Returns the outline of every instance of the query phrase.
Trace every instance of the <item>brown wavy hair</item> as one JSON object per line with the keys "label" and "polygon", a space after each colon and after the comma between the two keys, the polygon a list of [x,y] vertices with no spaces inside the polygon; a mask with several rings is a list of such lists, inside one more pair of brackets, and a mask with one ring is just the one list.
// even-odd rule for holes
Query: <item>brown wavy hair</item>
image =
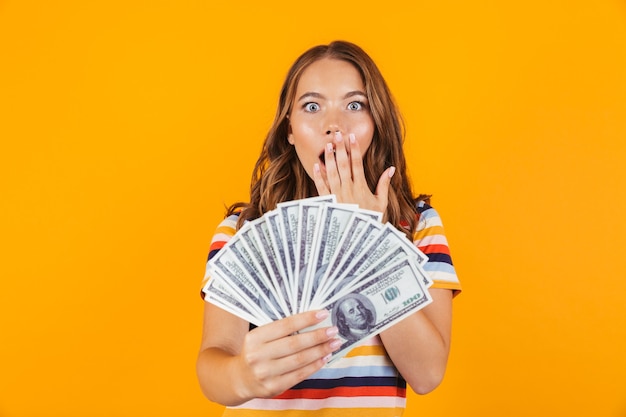
{"label": "brown wavy hair", "polygon": [[296,88],[303,72],[313,63],[324,58],[341,60],[351,63],[359,72],[363,81],[375,127],[372,142],[363,156],[363,163],[365,175],[370,190],[374,193],[380,176],[385,169],[393,165],[397,169],[391,180],[387,213],[387,220],[397,228],[405,232],[410,240],[417,223],[416,201],[429,198],[425,195],[414,197],[408,176],[403,148],[405,130],[402,118],[389,89],[382,75],[373,60],[357,45],[344,41],[335,41],[327,45],[318,45],[306,51],[297,59],[289,70],[281,90],[275,119],[267,135],[252,175],[249,203],[235,203],[228,208],[227,216],[241,210],[237,225],[238,229],[247,220],[252,220],[275,208],[281,202],[311,197],[318,194],[315,184],[305,171],[297,156],[295,149],[288,141],[289,121],[288,116],[295,99]]}

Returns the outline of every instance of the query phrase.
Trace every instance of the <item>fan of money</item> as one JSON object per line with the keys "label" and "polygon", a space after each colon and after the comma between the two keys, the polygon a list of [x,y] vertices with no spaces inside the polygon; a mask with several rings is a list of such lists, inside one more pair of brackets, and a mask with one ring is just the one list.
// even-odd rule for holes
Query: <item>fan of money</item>
{"label": "fan of money", "polygon": [[326,309],[331,312],[329,318],[315,327],[336,325],[344,342],[331,361],[340,357],[363,338],[374,336],[414,312],[428,305],[432,300],[428,290],[432,282],[422,267],[427,258],[405,235],[390,224],[381,224],[382,214],[360,208],[356,205],[337,203],[334,194],[280,203],[277,208],[252,221],[246,222],[216,255],[208,262],[207,273],[210,277],[204,288],[205,300],[257,326],[307,310]]}

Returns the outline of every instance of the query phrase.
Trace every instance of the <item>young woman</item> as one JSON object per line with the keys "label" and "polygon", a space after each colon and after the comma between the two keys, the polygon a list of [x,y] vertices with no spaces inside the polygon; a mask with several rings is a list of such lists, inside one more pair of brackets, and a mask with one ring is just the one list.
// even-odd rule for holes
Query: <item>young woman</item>
{"label": "young woman", "polygon": [[400,116],[387,86],[375,63],[360,47],[348,42],[337,41],[330,44],[313,47],[298,58],[289,71],[281,91],[276,116],[254,170],[249,203],[234,203],[214,235],[209,256],[213,257],[247,220],[256,219],[282,202],[320,195],[334,194],[340,203],[356,203],[362,208],[383,212],[383,219],[405,233],[430,259],[425,268],[435,283],[430,290],[433,303],[376,336],[363,341],[344,357],[326,366],[331,353],[339,347],[337,327],[322,328],[309,332],[297,332],[325,320],[328,311],[312,311],[294,315],[251,330],[249,323],[209,303],[205,303],[204,326],[197,368],[200,386],[208,399],[227,406],[224,416],[267,416],[282,415],[349,416],[397,416],[403,413],[406,401],[406,381],[416,393],[428,393],[441,382],[446,366],[450,344],[453,293],[460,290],[438,214],[426,202],[426,196],[414,197],[408,178],[402,145],[404,132]]}

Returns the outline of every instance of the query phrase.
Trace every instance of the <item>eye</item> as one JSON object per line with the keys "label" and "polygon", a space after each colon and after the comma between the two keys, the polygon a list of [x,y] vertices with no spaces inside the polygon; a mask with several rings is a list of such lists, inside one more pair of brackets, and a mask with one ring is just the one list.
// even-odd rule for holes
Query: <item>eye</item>
{"label": "eye", "polygon": [[314,113],[320,110],[320,105],[314,102],[307,102],[309,103],[305,103],[303,107],[305,111],[309,112]]}
{"label": "eye", "polygon": [[364,108],[364,104],[363,103],[358,101],[353,101],[355,102],[350,102],[348,105],[348,109],[353,111],[357,111],[362,109]]}

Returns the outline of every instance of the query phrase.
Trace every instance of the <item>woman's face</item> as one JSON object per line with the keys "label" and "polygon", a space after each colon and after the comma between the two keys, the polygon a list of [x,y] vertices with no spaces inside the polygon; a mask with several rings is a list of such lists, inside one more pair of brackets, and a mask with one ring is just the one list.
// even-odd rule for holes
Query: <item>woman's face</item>
{"label": "woman's face", "polygon": [[327,143],[333,142],[336,132],[340,132],[344,139],[343,143],[348,145],[348,134],[354,134],[363,155],[371,143],[374,132],[374,126],[363,82],[358,71],[350,62],[334,59],[324,58],[313,63],[303,72],[296,89],[296,93],[289,117],[290,123],[288,141],[294,146],[299,159],[308,175],[313,178],[314,165],[319,162],[321,170],[325,173],[324,152]]}

